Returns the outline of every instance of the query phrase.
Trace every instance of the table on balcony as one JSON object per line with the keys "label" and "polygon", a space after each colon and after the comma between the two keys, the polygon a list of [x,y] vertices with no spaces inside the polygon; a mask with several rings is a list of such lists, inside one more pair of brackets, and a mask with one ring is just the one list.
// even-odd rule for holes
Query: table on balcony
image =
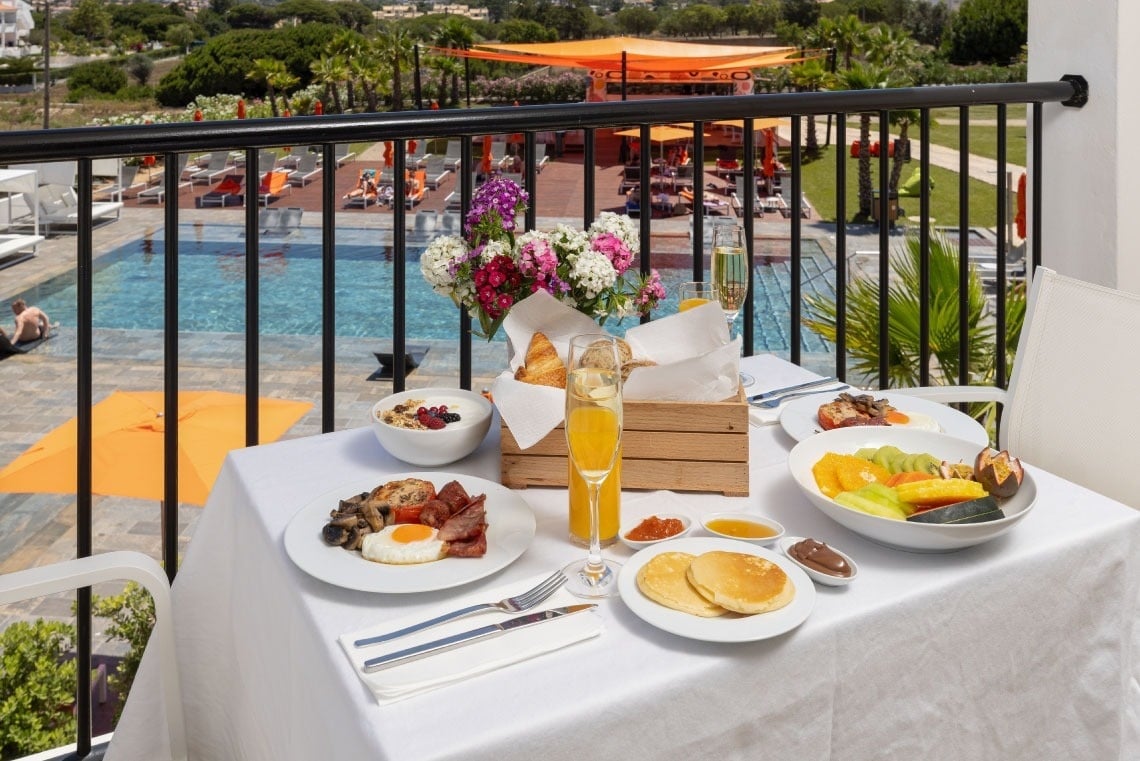
{"label": "table on balcony", "polygon": [[[792,533],[829,541],[857,559],[861,577],[846,588],[819,588],[813,612],[800,627],[780,637],[746,644],[715,644],[684,639],[646,625],[615,598],[601,604],[605,631],[593,640],[399,702],[379,707],[351,668],[336,638],[346,632],[439,607],[455,596],[545,574],[581,553],[566,542],[565,490],[533,489],[520,492],[535,512],[538,532],[526,553],[500,573],[457,590],[417,595],[379,595],[340,589],[310,577],[291,564],[282,547],[283,531],[298,508],[339,484],[413,470],[385,453],[367,427],[235,451],[229,456],[201,518],[172,591],[192,759],[545,759],[619,758],[872,759],[1111,759],[1140,757],[1140,600],[1140,513],[1035,468],[1039,503],[1013,531],[987,544],[948,554],[913,554],[876,546],[830,521],[801,497],[785,465],[794,441],[774,425],[750,430],[750,497],[627,492],[624,498],[699,514],[719,509],[758,509],[782,521]],[[107,759],[160,759],[164,753],[155,664],[148,650]],[[499,459],[496,423],[480,451],[445,470],[496,479]],[[777,362],[753,357],[743,365],[763,382]],[[806,371],[783,366],[786,383]],[[619,545],[606,553],[625,560],[631,553]]]}

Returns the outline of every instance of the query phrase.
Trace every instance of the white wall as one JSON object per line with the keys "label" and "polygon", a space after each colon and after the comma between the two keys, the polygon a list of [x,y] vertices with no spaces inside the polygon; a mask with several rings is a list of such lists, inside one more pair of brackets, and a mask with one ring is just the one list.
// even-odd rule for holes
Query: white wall
{"label": "white wall", "polygon": [[1135,78],[1140,72],[1140,4],[1134,0],[1030,0],[1029,5],[1029,81],[1051,81],[1067,74],[1082,74],[1089,82],[1089,103],[1080,109],[1051,104],[1044,105],[1043,142],[1042,257],[1044,265],[1082,279],[1140,293],[1140,139],[1140,89]]}

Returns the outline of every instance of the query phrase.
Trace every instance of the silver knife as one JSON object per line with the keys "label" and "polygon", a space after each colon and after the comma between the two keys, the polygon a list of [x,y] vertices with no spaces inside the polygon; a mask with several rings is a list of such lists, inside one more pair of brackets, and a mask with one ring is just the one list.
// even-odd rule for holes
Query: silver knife
{"label": "silver knife", "polygon": [[367,659],[363,666],[364,673],[370,673],[404,663],[416,660],[462,646],[494,637],[510,631],[534,625],[576,613],[596,608],[596,604],[579,604],[532,613],[513,618],[503,622],[470,630],[392,653]]}
{"label": "silver knife", "polygon": [[828,377],[789,386],[769,391],[763,393],[748,397],[749,402],[766,399],[786,393],[800,390],[834,382],[838,379],[834,377]]}

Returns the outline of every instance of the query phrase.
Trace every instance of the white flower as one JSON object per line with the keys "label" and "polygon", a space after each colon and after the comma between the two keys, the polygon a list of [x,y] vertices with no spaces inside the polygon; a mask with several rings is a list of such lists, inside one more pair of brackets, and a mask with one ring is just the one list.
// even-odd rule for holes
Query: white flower
{"label": "white flower", "polygon": [[484,263],[488,263],[497,256],[503,255],[514,259],[516,258],[513,251],[505,241],[495,240],[487,242],[480,254],[480,261]]}
{"label": "white flower", "polygon": [[432,240],[421,255],[420,266],[422,275],[438,294],[451,295],[456,285],[453,270],[455,263],[463,259],[467,252],[465,242],[457,236],[441,236]]}
{"label": "white flower", "polygon": [[585,291],[586,298],[593,298],[614,285],[617,276],[616,271],[608,259],[601,253],[591,250],[586,250],[581,253],[572,264],[569,275],[572,282]]}
{"label": "white flower", "polygon": [[636,252],[640,249],[639,236],[639,223],[631,217],[610,212],[602,212],[589,229],[588,237],[592,239],[603,233],[611,233],[620,239],[629,250]]}

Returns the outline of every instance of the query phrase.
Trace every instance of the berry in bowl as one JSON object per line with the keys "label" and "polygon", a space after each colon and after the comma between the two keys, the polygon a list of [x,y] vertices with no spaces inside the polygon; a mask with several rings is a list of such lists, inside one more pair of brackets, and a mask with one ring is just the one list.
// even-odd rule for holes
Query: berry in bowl
{"label": "berry in bowl", "polygon": [[449,464],[465,457],[477,449],[489,430],[492,418],[490,402],[480,394],[459,388],[421,388],[393,394],[377,402],[371,411],[371,427],[379,442],[391,455],[413,465],[431,467]]}

